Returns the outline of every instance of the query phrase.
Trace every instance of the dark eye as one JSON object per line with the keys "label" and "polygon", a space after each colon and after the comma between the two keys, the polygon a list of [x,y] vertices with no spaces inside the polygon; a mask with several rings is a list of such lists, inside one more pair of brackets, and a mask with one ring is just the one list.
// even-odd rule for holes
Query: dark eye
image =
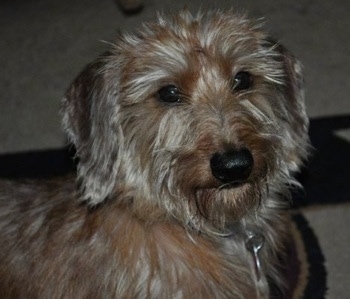
{"label": "dark eye", "polygon": [[252,87],[253,83],[252,79],[252,75],[248,72],[244,71],[239,71],[234,78],[232,86],[232,90],[235,91],[239,91],[246,90]]}
{"label": "dark eye", "polygon": [[158,91],[158,94],[159,98],[162,102],[169,103],[176,103],[181,102],[181,95],[177,87],[173,85],[168,85],[163,87]]}

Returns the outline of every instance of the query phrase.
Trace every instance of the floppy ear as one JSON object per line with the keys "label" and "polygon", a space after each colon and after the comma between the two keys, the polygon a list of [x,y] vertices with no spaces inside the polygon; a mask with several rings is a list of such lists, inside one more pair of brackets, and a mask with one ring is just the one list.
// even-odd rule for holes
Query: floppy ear
{"label": "floppy ear", "polygon": [[115,185],[117,170],[115,166],[115,162],[117,158],[118,147],[117,142],[117,128],[116,121],[118,112],[117,95],[118,92],[117,79],[112,80],[106,66],[110,54],[107,53],[88,65],[69,87],[62,102],[63,126],[69,137],[71,142],[75,145],[79,161],[77,166],[78,178],[82,194],[82,199],[87,201],[92,205],[100,203],[111,194]]}
{"label": "floppy ear", "polygon": [[289,98],[290,98],[293,109],[292,113],[295,119],[298,124],[298,128],[301,134],[305,134],[308,130],[309,122],[306,114],[305,103],[304,85],[303,68],[302,64],[288,51],[283,46],[279,46],[282,56],[284,60],[284,65],[286,76],[286,91]]}
{"label": "floppy ear", "polygon": [[305,102],[303,68],[301,63],[283,46],[279,44],[276,44],[276,49],[278,52],[283,65],[285,79],[284,80],[283,92],[287,101],[286,106],[289,118],[287,119],[289,126],[288,134],[290,134],[289,138],[286,138],[292,148],[290,159],[290,169],[294,171],[298,170],[303,161],[307,156],[309,148],[309,139],[308,135],[309,121],[306,113]]}

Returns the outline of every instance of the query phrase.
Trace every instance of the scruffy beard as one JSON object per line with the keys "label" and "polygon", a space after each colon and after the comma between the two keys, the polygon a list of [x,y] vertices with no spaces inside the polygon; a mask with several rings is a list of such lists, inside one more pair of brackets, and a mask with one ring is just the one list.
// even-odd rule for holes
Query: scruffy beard
{"label": "scruffy beard", "polygon": [[[192,224],[199,230],[203,230],[210,229],[224,234],[230,231],[232,226],[241,220],[245,216],[253,211],[257,210],[262,199],[262,191],[258,184],[248,183],[238,187],[202,189],[197,190],[194,195],[192,204],[197,209],[192,220]],[[210,222],[210,227],[207,226]]]}
{"label": "scruffy beard", "polygon": [[[143,203],[146,194],[158,194],[156,198],[150,198],[147,204],[154,203],[167,215],[171,215],[181,223],[184,227],[202,232],[213,234],[225,234],[237,223],[246,216],[250,216],[255,214],[266,200],[269,193],[268,183],[276,173],[275,168],[277,161],[261,162],[261,169],[255,169],[251,179],[241,184],[223,184],[213,179],[207,168],[207,163],[198,163],[197,155],[182,156],[178,153],[174,155],[178,158],[173,158],[170,152],[165,153],[158,152],[158,158],[151,161],[157,161],[157,167],[148,165],[146,168],[154,170],[146,180],[149,184],[148,191],[145,189],[138,194],[143,194]],[[157,193],[153,191],[157,189]]]}

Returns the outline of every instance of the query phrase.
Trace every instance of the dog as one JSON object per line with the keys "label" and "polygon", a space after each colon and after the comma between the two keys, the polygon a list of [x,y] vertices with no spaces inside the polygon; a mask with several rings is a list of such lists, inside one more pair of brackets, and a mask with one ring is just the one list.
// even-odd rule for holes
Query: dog
{"label": "dog", "polygon": [[136,33],[120,35],[109,50],[86,67],[68,89],[62,103],[63,126],[76,150],[77,174],[47,181],[25,182],[2,181],[0,187],[0,298],[270,298],[272,285],[284,289],[281,268],[288,231],[289,188],[298,184],[293,177],[303,164],[308,152],[308,121],[305,110],[301,63],[261,28],[260,24],[232,10],[191,13],[185,10],[172,15],[159,14],[156,21],[145,23]]}

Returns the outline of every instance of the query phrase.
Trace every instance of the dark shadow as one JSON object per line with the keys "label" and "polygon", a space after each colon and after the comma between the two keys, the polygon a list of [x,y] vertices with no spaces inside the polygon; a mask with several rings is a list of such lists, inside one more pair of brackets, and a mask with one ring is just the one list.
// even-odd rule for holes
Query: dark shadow
{"label": "dark shadow", "polygon": [[341,203],[350,201],[350,142],[337,136],[336,131],[344,129],[350,129],[350,115],[338,116],[312,119],[310,123],[310,128],[309,135],[314,149],[305,168],[298,178],[304,187],[304,192],[300,192],[294,196],[294,201],[297,206],[301,206],[313,204],[330,204]]}
{"label": "dark shadow", "polygon": [[74,149],[68,148],[49,150],[28,152],[12,154],[0,155],[0,177],[10,179],[42,179],[55,177],[65,175],[71,172],[75,171],[74,158]]}

